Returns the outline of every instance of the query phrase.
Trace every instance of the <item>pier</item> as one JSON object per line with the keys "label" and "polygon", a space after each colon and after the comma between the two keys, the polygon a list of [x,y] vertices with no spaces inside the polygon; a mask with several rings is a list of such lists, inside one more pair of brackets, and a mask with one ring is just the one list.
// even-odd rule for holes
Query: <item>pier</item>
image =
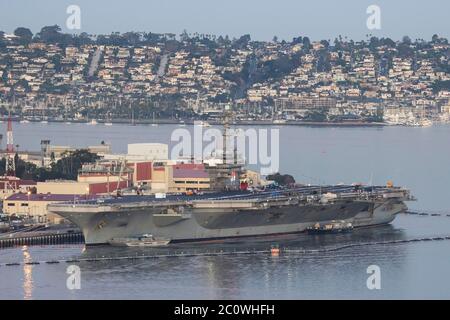
{"label": "pier", "polygon": [[80,244],[84,243],[84,238],[82,232],[61,232],[53,233],[34,231],[28,232],[15,232],[7,234],[0,235],[0,249],[11,247],[20,246],[47,245],[72,244]]}

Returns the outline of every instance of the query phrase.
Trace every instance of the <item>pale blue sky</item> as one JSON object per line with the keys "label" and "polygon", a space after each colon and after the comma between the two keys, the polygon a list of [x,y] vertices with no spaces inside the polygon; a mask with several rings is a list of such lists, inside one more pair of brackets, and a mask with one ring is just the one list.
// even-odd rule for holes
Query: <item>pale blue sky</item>
{"label": "pale blue sky", "polygon": [[[306,35],[313,39],[333,39],[340,34],[356,40],[365,38],[367,33],[379,36],[387,36],[397,40],[408,34],[412,39],[419,38],[430,39],[433,33],[450,38],[450,0],[319,0],[308,1],[294,0],[119,0],[0,0],[0,30],[11,32],[18,26],[27,26],[35,33],[44,25],[59,24],[66,32],[65,22],[67,18],[66,9],[69,4],[78,4],[81,8],[82,27],[81,32],[97,34],[115,31],[136,31],[171,32],[179,35],[184,28],[189,32],[209,33],[219,35],[239,36],[248,32],[255,40],[271,40],[275,34],[281,39],[291,40],[293,36]],[[366,26],[366,8],[372,4],[380,5],[381,11],[381,30],[369,31]]]}

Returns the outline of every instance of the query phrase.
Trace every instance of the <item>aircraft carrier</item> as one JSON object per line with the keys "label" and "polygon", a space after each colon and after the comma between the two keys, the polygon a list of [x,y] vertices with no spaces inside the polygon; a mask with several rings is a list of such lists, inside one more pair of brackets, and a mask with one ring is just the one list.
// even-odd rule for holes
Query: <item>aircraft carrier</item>
{"label": "aircraft carrier", "polygon": [[245,190],[213,192],[197,195],[168,195],[164,198],[158,198],[153,195],[127,196],[77,202],[50,204],[48,210],[57,214],[76,224],[82,230],[86,245],[107,244],[114,238],[136,237],[145,234],[149,234],[176,242],[199,241],[303,232],[309,227],[318,222],[323,223],[339,220],[349,222],[355,227],[371,226],[390,223],[397,214],[408,210],[405,201],[413,200],[409,190],[399,187],[387,186],[336,185],[334,186],[299,186],[288,188],[279,187],[257,192]]}

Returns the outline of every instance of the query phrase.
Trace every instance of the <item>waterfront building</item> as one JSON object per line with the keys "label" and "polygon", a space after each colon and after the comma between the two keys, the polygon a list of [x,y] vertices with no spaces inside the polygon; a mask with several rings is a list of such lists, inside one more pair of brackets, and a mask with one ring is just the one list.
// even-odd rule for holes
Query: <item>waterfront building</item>
{"label": "waterfront building", "polygon": [[177,164],[169,166],[169,170],[171,174],[171,178],[169,184],[169,192],[181,192],[207,190],[211,188],[210,181],[210,176],[206,169],[204,164],[196,164],[191,163],[187,164]]}
{"label": "waterfront building", "polygon": [[133,156],[144,156],[146,160],[166,160],[169,158],[168,149],[168,145],[160,143],[133,143],[128,145],[127,155]]}
{"label": "waterfront building", "polygon": [[26,180],[15,177],[1,177],[0,180],[0,188],[1,200],[5,199],[11,195],[11,194],[19,192],[26,193],[36,186],[36,182],[32,180]]}
{"label": "waterfront building", "polygon": [[71,201],[75,202],[88,199],[95,199],[95,196],[89,195],[61,194],[41,194],[21,193],[17,193],[8,197],[3,203],[3,211],[7,214],[30,218],[39,223],[50,223],[55,224],[60,223],[65,220],[58,215],[47,212],[47,205],[53,203],[66,202]]}

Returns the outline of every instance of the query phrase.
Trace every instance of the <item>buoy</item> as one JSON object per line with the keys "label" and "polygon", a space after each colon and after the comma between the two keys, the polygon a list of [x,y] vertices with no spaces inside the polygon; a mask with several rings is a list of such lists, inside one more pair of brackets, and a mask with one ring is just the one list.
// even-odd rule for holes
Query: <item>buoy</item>
{"label": "buoy", "polygon": [[275,246],[271,248],[271,256],[275,257],[278,256],[279,256],[280,252],[280,251],[279,247],[276,246],[275,248]]}

